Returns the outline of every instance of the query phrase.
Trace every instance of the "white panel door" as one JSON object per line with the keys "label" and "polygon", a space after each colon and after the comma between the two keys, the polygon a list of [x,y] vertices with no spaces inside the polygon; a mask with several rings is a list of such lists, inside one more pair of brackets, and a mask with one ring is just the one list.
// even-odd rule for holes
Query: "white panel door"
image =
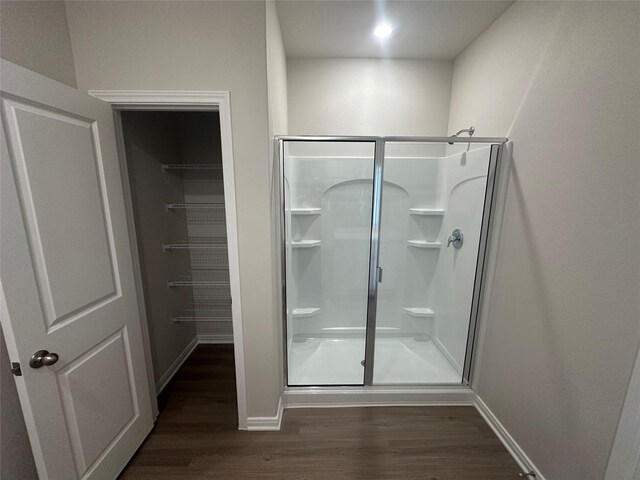
{"label": "white panel door", "polygon": [[[2,60],[0,96],[2,123],[1,165],[0,276],[6,305],[1,320],[11,361],[21,364],[22,376],[15,377],[39,475],[43,480],[115,479],[152,427],[153,421],[140,320],[138,310],[111,106],[79,91]],[[31,356],[40,349],[59,355],[56,363],[32,369],[29,364]],[[44,363],[51,363],[53,356],[48,356]]]}

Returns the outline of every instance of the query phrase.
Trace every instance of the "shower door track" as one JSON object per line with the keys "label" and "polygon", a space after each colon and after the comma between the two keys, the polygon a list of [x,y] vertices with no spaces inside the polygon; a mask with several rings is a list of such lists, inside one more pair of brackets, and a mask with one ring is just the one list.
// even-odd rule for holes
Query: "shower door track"
{"label": "shower door track", "polygon": [[[364,404],[377,404],[376,397],[384,398],[386,394],[405,390],[420,402],[420,395],[430,395],[436,392],[449,392],[466,403],[466,394],[472,391],[470,387],[473,370],[473,355],[477,341],[477,329],[482,300],[482,285],[485,277],[491,220],[495,205],[494,201],[501,154],[508,139],[503,137],[379,136],[275,136],[274,141],[275,165],[278,169],[279,188],[281,265],[281,282],[283,309],[283,338],[285,398],[290,398],[289,406],[295,406],[297,398],[303,398],[305,394],[317,399],[319,394],[328,394],[330,399],[336,395],[364,395],[373,399]],[[475,275],[469,326],[461,384],[438,384],[395,386],[373,384],[373,377],[375,357],[376,323],[378,284],[380,280],[379,259],[384,154],[386,142],[416,143],[487,144],[491,146]],[[288,386],[287,320],[286,316],[287,308],[286,276],[285,215],[284,141],[313,142],[366,142],[375,144],[368,284],[364,370],[364,381],[362,385]],[[303,400],[302,405],[308,404]]]}
{"label": "shower door track", "polygon": [[441,385],[434,384],[422,386],[385,385],[336,387],[332,386],[310,387],[286,387],[282,396],[282,408],[346,407],[389,406],[475,406],[476,394],[468,385],[453,385],[449,384]]}

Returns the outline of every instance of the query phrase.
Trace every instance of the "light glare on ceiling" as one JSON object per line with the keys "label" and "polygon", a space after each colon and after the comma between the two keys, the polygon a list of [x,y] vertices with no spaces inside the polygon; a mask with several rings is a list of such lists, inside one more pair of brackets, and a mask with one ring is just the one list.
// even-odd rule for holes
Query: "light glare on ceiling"
{"label": "light glare on ceiling", "polygon": [[374,35],[380,39],[385,39],[390,37],[392,33],[393,29],[392,28],[389,24],[384,23],[376,26],[374,30]]}

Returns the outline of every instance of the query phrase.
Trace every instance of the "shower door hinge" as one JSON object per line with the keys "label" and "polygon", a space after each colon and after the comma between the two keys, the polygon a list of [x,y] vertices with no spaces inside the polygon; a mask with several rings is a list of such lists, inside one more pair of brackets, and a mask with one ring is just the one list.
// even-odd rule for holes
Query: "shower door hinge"
{"label": "shower door hinge", "polygon": [[22,376],[22,374],[21,367],[19,362],[12,362],[11,365],[11,373],[15,376]]}

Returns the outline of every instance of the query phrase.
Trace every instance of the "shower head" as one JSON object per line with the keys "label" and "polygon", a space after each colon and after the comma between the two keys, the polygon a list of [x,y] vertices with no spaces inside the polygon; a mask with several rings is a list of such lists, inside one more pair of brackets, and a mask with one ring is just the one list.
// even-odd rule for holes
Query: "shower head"
{"label": "shower head", "polygon": [[[475,131],[475,127],[473,126],[469,127],[471,128],[459,130],[456,134],[452,135],[451,138],[457,137],[461,134],[464,133],[468,133],[470,138],[473,135]],[[453,142],[447,142],[451,145],[453,145]]]}

